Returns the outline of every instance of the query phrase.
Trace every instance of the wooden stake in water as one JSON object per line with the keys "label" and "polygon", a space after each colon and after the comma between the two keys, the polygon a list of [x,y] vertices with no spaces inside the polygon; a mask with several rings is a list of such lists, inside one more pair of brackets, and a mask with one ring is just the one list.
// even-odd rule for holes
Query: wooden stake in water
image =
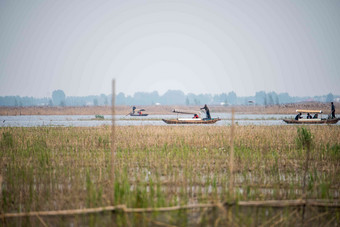
{"label": "wooden stake in water", "polygon": [[115,143],[115,79],[113,79],[112,82],[112,117],[111,136],[111,188],[111,204],[114,205],[114,185],[115,175],[114,177],[115,171],[114,172],[115,162],[115,154],[116,150]]}

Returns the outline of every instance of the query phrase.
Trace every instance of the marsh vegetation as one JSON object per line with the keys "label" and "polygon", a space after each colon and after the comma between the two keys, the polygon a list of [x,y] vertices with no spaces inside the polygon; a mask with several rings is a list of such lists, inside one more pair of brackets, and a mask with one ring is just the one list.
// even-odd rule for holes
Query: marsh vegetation
{"label": "marsh vegetation", "polygon": [[[339,204],[340,182],[340,132],[338,126],[309,126],[301,130],[299,126],[236,126],[234,138],[234,158],[232,178],[229,173],[230,157],[230,133],[231,127],[227,126],[118,126],[115,130],[116,151],[114,165],[114,205],[124,205],[129,208],[152,208],[181,206],[191,204],[213,204],[234,203],[240,201],[296,200],[303,198],[313,201],[324,201]],[[0,208],[1,213],[79,209],[112,205],[111,164],[111,129],[108,125],[101,127],[58,127],[0,128],[0,171],[1,191]],[[14,225],[69,224],[81,225],[85,223],[96,226],[114,223],[118,226],[197,225],[223,225],[231,223],[236,226],[251,225],[301,225],[301,207],[268,207],[224,206],[225,209],[211,208],[184,209],[165,212],[127,213],[117,211],[97,214],[60,217],[30,217],[2,219],[2,224],[10,226]],[[305,225],[337,225],[340,221],[340,210],[338,205],[334,207],[307,207],[304,220]],[[305,173],[306,156],[309,151],[308,169]],[[230,178],[233,179],[233,189],[229,190]]]}
{"label": "marsh vegetation", "polygon": [[[98,114],[103,115],[111,115],[111,105],[107,106],[59,106],[55,107],[47,106],[36,106],[18,107],[0,106],[0,116],[30,115],[94,115]],[[216,105],[211,105],[209,106],[212,113],[231,113],[234,108],[236,113],[247,114],[294,114],[297,109],[316,109],[323,110],[323,113],[327,115],[331,113],[331,108],[329,103],[315,102],[306,102],[306,103],[271,105],[266,106],[260,105],[251,106],[247,105],[226,106]],[[157,115],[172,114],[172,109],[179,109],[198,110],[203,105],[191,105],[187,106],[179,105],[144,105],[141,107],[145,108],[150,115]],[[131,112],[132,106],[122,105],[117,105],[115,109],[116,114],[125,115]],[[340,103],[335,102],[335,108],[340,110]]]}

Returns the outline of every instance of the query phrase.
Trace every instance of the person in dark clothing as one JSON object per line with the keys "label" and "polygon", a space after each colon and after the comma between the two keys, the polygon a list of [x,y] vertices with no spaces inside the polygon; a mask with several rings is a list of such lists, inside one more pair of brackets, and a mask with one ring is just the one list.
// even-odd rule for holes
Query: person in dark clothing
{"label": "person in dark clothing", "polygon": [[335,118],[335,107],[332,101],[331,104],[331,110],[332,118]]}
{"label": "person in dark clothing", "polygon": [[307,119],[312,119],[312,117],[308,112],[307,115]]}
{"label": "person in dark clothing", "polygon": [[132,109],[133,113],[134,115],[135,113],[136,107],[134,105]]}
{"label": "person in dark clothing", "polygon": [[316,113],[313,117],[313,119],[317,119],[318,118],[318,114]]}
{"label": "person in dark clothing", "polygon": [[206,113],[206,117],[207,119],[211,119],[210,112],[210,111],[206,104],[205,105],[205,106],[199,109],[202,109],[200,110],[204,109]]}
{"label": "person in dark clothing", "polygon": [[303,117],[301,116],[302,114],[302,113],[300,113],[296,115],[295,120],[297,120]]}

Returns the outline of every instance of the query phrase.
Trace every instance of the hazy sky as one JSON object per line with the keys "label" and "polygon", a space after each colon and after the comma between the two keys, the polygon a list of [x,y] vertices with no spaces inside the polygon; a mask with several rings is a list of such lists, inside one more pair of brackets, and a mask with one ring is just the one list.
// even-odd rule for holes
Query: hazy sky
{"label": "hazy sky", "polygon": [[288,93],[295,96],[308,96],[328,94],[340,94],[340,0],[307,0],[303,1],[273,0],[258,0],[212,1],[186,0],[172,1],[159,0],[153,1],[126,1],[70,0],[44,1],[40,0],[22,1],[0,0],[0,96],[11,95],[42,97],[51,96],[52,90],[63,89],[68,96],[98,95],[111,93],[111,80],[116,77],[117,91],[132,94],[137,91],[157,91],[162,94],[169,89],[180,89],[186,93],[218,93],[235,91],[238,96],[254,95],[256,91],[262,90]]}

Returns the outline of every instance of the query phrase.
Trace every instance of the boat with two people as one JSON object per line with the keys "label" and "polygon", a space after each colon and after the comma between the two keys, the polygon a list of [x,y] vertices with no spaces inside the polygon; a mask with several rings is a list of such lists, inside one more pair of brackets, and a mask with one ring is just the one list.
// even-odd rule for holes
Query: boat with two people
{"label": "boat with two people", "polygon": [[[305,110],[297,109],[296,112],[298,113],[295,118],[296,119],[284,119],[282,120],[288,124],[336,124],[339,120],[339,118],[332,118],[330,117],[326,118],[322,118],[322,110]],[[302,114],[307,114],[306,118],[303,118]],[[311,115],[314,114],[314,116]]]}
{"label": "boat with two people", "polygon": [[132,108],[132,112],[131,112],[128,114],[126,115],[135,116],[147,116],[149,115],[142,112],[146,110],[144,109],[137,109],[134,105]]}
{"label": "boat with two people", "polygon": [[204,118],[202,118],[198,115],[200,115],[203,113],[200,111],[188,111],[178,110],[174,109],[172,112],[179,114],[191,114],[195,115],[191,118],[178,118],[178,117],[175,119],[162,119],[165,123],[170,124],[211,124],[215,123],[220,120],[222,119],[218,118],[210,118],[210,113],[206,115],[209,116],[209,119],[208,117]]}

